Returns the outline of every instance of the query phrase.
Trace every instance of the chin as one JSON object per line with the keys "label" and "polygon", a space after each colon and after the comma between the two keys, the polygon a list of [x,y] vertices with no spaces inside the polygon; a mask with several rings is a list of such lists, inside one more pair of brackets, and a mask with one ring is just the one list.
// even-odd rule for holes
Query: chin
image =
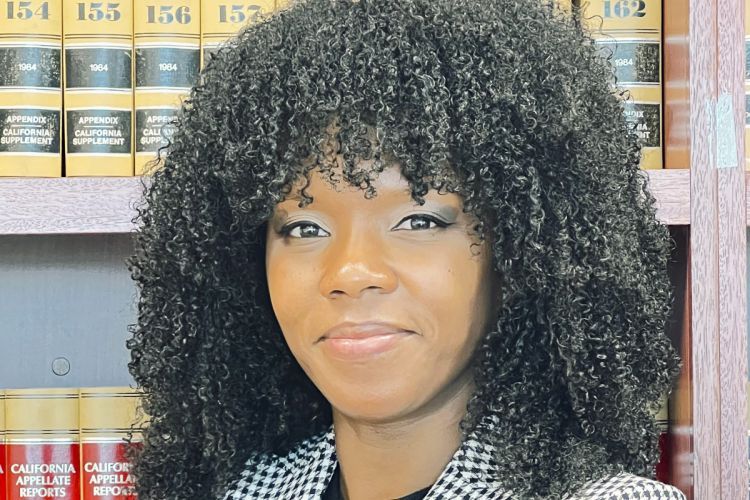
{"label": "chin", "polygon": [[397,421],[401,413],[388,410],[389,409],[373,409],[373,411],[363,411],[363,408],[359,407],[353,412],[349,412],[338,408],[337,411],[348,418],[348,419],[355,420],[360,423],[369,423],[375,425],[381,425]]}
{"label": "chin", "polygon": [[414,409],[414,401],[402,395],[379,396],[375,395],[369,396],[361,390],[354,399],[351,394],[341,394],[337,397],[327,398],[331,404],[334,410],[352,419],[363,421],[368,421],[374,423],[385,423],[391,420],[400,418]]}

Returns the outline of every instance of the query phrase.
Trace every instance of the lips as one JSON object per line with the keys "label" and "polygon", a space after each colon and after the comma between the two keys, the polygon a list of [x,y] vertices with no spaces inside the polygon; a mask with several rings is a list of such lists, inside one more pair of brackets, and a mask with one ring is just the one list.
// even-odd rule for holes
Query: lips
{"label": "lips", "polygon": [[321,347],[329,356],[347,361],[362,360],[388,351],[402,344],[404,340],[412,336],[415,332],[393,324],[378,322],[368,322],[366,323],[342,323],[328,330],[319,340]]}
{"label": "lips", "polygon": [[394,324],[383,322],[364,322],[360,323],[350,322],[346,322],[337,325],[325,332],[319,339],[319,341],[327,339],[349,339],[354,340],[367,338],[382,335],[386,335],[398,333],[414,333],[413,331],[406,329]]}

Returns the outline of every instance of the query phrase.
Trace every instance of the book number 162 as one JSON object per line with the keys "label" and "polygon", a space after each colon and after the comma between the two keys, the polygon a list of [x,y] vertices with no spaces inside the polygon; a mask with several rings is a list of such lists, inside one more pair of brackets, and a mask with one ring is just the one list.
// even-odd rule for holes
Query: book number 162
{"label": "book number 162", "polygon": [[605,18],[610,18],[614,17],[618,18],[637,17],[645,17],[646,4],[645,0],[604,0],[603,5]]}

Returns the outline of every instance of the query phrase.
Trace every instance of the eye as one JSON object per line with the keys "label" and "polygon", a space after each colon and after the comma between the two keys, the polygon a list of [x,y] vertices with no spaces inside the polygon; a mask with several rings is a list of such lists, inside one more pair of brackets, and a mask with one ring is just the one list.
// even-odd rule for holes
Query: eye
{"label": "eye", "polygon": [[[283,226],[278,232],[286,237],[299,238],[313,238],[330,236],[330,233],[326,231],[316,224],[308,221],[300,221]],[[425,230],[448,227],[451,224],[429,215],[423,214],[418,214],[406,217],[400,221],[398,225],[393,230]]]}
{"label": "eye", "polygon": [[[394,230],[401,230],[405,229],[410,230],[427,230],[437,228],[443,228],[449,226],[450,224],[437,218],[424,214],[419,214],[415,215],[409,216],[401,220]],[[404,223],[409,222],[408,225]]]}
{"label": "eye", "polygon": [[279,231],[279,233],[286,237],[299,238],[310,238],[330,236],[330,234],[315,224],[307,221],[301,221],[284,226]]}

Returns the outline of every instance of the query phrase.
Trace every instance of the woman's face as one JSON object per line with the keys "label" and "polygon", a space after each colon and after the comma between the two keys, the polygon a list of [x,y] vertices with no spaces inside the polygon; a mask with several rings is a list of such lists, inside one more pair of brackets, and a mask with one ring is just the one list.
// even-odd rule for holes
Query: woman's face
{"label": "woman's face", "polygon": [[314,170],[307,191],[315,200],[303,209],[298,206],[299,198],[292,196],[278,204],[268,225],[266,264],[271,303],[287,344],[304,371],[335,409],[353,418],[382,421],[405,416],[437,398],[470,371],[469,361],[494,312],[495,283],[488,243],[472,246],[480,241],[468,233],[473,221],[461,209],[461,197],[429,191],[421,207],[411,199],[408,184],[395,164],[376,178],[377,197],[366,199],[363,191],[342,182],[333,187]]}

